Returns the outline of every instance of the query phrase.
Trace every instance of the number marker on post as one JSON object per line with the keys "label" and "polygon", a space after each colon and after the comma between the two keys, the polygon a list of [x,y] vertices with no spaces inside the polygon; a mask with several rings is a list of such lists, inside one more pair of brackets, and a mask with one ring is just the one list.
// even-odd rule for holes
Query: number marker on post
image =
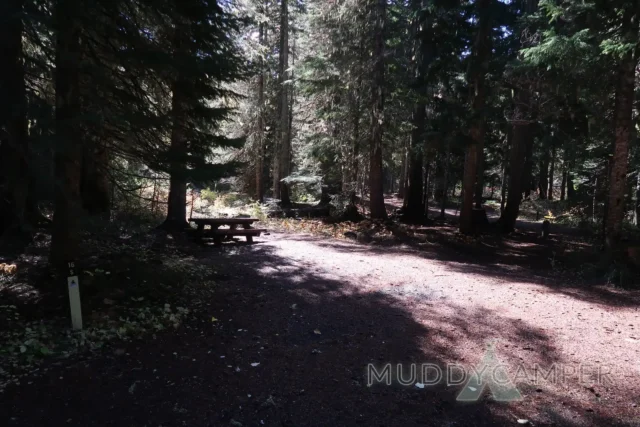
{"label": "number marker on post", "polygon": [[67,279],[71,314],[72,326],[73,330],[82,330],[82,320],[81,305],[79,287],[79,279],[75,272],[75,262],[69,262],[68,265],[69,270]]}

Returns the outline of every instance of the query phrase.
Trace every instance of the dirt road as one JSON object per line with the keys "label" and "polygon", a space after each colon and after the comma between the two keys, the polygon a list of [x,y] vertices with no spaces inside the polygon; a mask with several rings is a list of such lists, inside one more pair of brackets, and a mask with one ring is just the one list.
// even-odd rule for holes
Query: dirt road
{"label": "dirt road", "polygon": [[[205,310],[178,330],[131,344],[124,351],[51,367],[46,373],[5,392],[0,409],[12,425],[242,426],[445,425],[640,425],[640,327],[637,296],[613,289],[570,287],[554,280],[552,271],[544,275],[516,267],[424,253],[401,247],[385,248],[300,235],[273,233],[254,245],[233,244],[198,251],[198,261],[217,265],[219,288]],[[470,372],[481,363],[490,343],[494,343],[495,355],[523,400],[508,403],[496,402],[489,387],[477,402],[458,402],[456,398],[465,385],[454,375],[457,384],[446,386],[446,378],[432,386],[419,376],[411,381],[411,365],[436,364],[446,377],[447,366]],[[368,363],[380,370],[387,364],[403,364],[403,375],[410,385],[366,384]]]}

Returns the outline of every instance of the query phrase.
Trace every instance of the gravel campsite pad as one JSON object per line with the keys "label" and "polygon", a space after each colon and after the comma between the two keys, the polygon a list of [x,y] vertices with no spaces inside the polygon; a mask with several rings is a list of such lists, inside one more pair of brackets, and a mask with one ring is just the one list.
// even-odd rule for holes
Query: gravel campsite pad
{"label": "gravel campsite pad", "polygon": [[[640,335],[636,294],[602,287],[581,288],[532,269],[460,256],[448,252],[429,253],[402,246],[385,248],[299,234],[272,233],[253,245],[231,243],[219,248],[198,249],[193,265],[212,265],[220,271],[211,295],[181,326],[104,350],[95,355],[45,363],[39,372],[7,388],[1,398],[2,425],[139,426],[241,426],[364,425],[368,426],[449,425],[640,425]],[[411,365],[434,364],[444,371],[453,364],[468,370],[481,364],[489,346],[514,381],[523,400],[497,403],[488,387],[477,402],[459,402],[455,400],[465,384],[425,384],[418,379],[413,384],[401,385],[394,376],[392,384],[367,384],[367,366],[372,363],[377,369],[401,363],[409,380]]]}

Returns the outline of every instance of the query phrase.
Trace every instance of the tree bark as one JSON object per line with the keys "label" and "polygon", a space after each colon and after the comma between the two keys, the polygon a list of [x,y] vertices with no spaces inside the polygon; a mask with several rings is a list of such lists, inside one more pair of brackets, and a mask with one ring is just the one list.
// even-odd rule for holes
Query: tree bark
{"label": "tree bark", "polygon": [[504,212],[506,199],[507,185],[507,175],[509,160],[508,154],[511,146],[512,135],[513,133],[510,128],[507,132],[507,136],[503,147],[502,160],[501,188],[501,199],[500,210],[501,216]]}
{"label": "tree bark", "polygon": [[471,143],[467,149],[465,157],[463,185],[463,199],[460,217],[460,232],[469,233],[474,230],[473,205],[478,177],[478,168],[483,152],[485,132],[485,107],[486,97],[485,78],[489,64],[489,57],[491,53],[491,19],[490,12],[491,0],[478,0],[476,4],[479,17],[479,25],[475,43],[473,49],[469,73],[473,114],[472,125],[470,131]]}
{"label": "tree bark", "polygon": [[[171,118],[172,122],[171,137],[169,152],[170,176],[170,184],[167,209],[167,216],[164,222],[160,227],[168,231],[182,231],[189,227],[186,217],[187,195],[187,168],[185,162],[188,152],[188,144],[183,127],[185,120],[184,90],[187,83],[179,73],[172,84],[172,97]],[[184,23],[176,23],[173,45],[174,54],[185,48],[186,29]]]}
{"label": "tree bark", "polygon": [[383,219],[387,217],[386,209],[384,204],[383,181],[382,144],[384,118],[384,61],[385,41],[384,37],[386,17],[386,0],[376,0],[374,15],[375,22],[373,59],[374,57],[373,73],[371,120],[370,165],[369,177],[370,195],[370,214],[373,219]]}
{"label": "tree bark", "polygon": [[598,178],[596,174],[594,174],[593,179],[593,183],[592,204],[592,222],[595,223],[596,221],[597,198]]}
{"label": "tree bark", "polygon": [[403,206],[406,206],[406,188],[407,174],[408,166],[407,168],[408,160],[408,155],[406,146],[402,146],[402,155],[401,172],[399,180],[400,181],[399,186],[398,197],[403,199]]}
{"label": "tree bark", "polygon": [[80,97],[79,74],[81,21],[78,12],[82,7],[78,4],[78,0],[57,0],[54,12],[54,22],[56,34],[55,82],[56,98],[55,129],[55,207],[50,254],[50,263],[59,271],[64,271],[67,262],[75,261],[79,254],[81,204],[80,191],[82,153],[82,140],[78,118],[80,114]]}
{"label": "tree bark", "polygon": [[567,180],[567,174],[566,159],[563,160],[562,173],[562,178],[560,192],[560,200],[563,201],[565,200],[565,195]]}
{"label": "tree bark", "polygon": [[[292,140],[293,136],[293,116],[295,96],[294,90],[295,86],[291,85],[290,90],[287,90],[288,105],[287,116],[287,121],[288,125],[286,142],[287,151],[284,155],[286,162],[285,177],[291,175],[292,171],[293,163]],[[295,81],[295,44],[296,46],[295,28],[293,31],[293,43],[291,49],[291,57],[292,69],[289,78],[291,81]],[[283,183],[286,187],[281,194],[283,205],[291,205],[290,196],[290,188],[288,184]]]}
{"label": "tree bark", "polygon": [[[256,175],[256,198],[259,203],[264,202],[264,131],[265,127],[264,118],[264,64],[265,62],[261,54],[260,65],[260,71],[258,75],[257,89],[258,93],[258,102],[257,133]],[[261,22],[259,25],[259,42],[260,46],[265,46],[265,23]]]}
{"label": "tree bark", "polygon": [[566,178],[567,183],[566,196],[567,200],[574,200],[575,198],[575,189],[573,179],[571,172],[571,165],[568,165],[567,172],[566,171],[567,179]]}
{"label": "tree bark", "polygon": [[181,85],[179,79],[174,86],[172,102],[172,130],[170,150],[171,167],[170,174],[170,184],[167,209],[167,216],[161,228],[171,231],[180,231],[185,229],[189,226],[186,220],[187,172],[184,160],[188,148],[181,125],[184,115],[184,107],[182,103]]}
{"label": "tree bark", "polygon": [[443,190],[442,193],[440,214],[439,219],[444,220],[445,219],[447,198],[448,190],[447,192],[448,186],[449,162],[450,154],[450,145],[448,137],[444,137],[446,138],[445,145],[445,152],[443,158],[443,167],[442,186]]}
{"label": "tree bark", "polygon": [[[608,213],[605,228],[605,243],[607,250],[610,254],[617,250],[620,242],[625,210],[626,177],[628,169],[628,158],[631,135],[633,128],[632,114],[634,101],[635,71],[637,60],[635,49],[631,49],[621,58],[618,68],[614,121],[615,131],[614,147],[609,182]],[[638,42],[638,22],[640,6],[640,1],[635,1],[624,10],[622,28],[624,33],[625,42],[635,46]]]}
{"label": "tree bark", "polygon": [[436,158],[435,167],[436,165],[435,172],[434,186],[433,196],[435,201],[441,201],[444,196],[445,198],[444,190],[444,166],[443,155],[442,151],[445,149],[442,147],[438,147],[438,153]]}
{"label": "tree bark", "polygon": [[4,23],[0,30],[0,41],[2,64],[0,68],[0,182],[0,236],[9,229],[21,233],[27,231],[27,200],[30,179],[28,158],[30,149],[28,137],[26,111],[26,100],[22,43],[23,27],[22,15],[24,0],[4,0],[0,6],[0,14],[4,19]]}
{"label": "tree bark", "polygon": [[519,212],[519,206],[522,199],[523,189],[523,184],[530,185],[524,182],[525,174],[523,170],[527,151],[527,147],[531,142],[530,125],[518,123],[513,125],[512,134],[512,144],[510,152],[510,166],[509,183],[506,206],[501,216],[500,221],[503,231],[510,232],[514,230],[515,225]]}
{"label": "tree bark", "polygon": [[352,136],[351,169],[349,195],[350,203],[355,204],[359,169],[360,124],[360,103],[358,97],[358,93],[354,91],[352,95]]}
{"label": "tree bark", "polygon": [[[433,59],[434,54],[432,44],[428,38],[429,24],[426,20],[421,23],[417,13],[412,26],[412,31],[416,40],[413,52],[415,72],[415,84],[417,88],[416,99],[413,110],[411,138],[409,151],[407,191],[407,202],[405,206],[405,213],[408,218],[418,219],[423,217],[425,209],[423,198],[423,176],[424,148],[425,144],[424,135],[426,122],[427,94],[428,82],[426,81],[428,68]],[[412,1],[412,7],[416,12],[420,10],[423,5],[419,0]]]}
{"label": "tree bark", "polygon": [[553,200],[554,180],[555,167],[556,157],[556,149],[555,144],[552,146],[551,157],[549,172],[548,191],[548,197],[547,195],[548,200]]}
{"label": "tree bark", "polygon": [[[512,232],[515,228],[516,221],[519,214],[519,208],[523,193],[529,196],[532,182],[531,175],[533,138],[530,106],[530,95],[526,89],[518,89],[515,94],[515,118],[521,121],[512,123],[511,136],[511,144],[509,164],[509,182],[505,207],[499,220],[503,232]],[[532,14],[537,10],[539,0],[525,0],[525,13]]]}
{"label": "tree bark", "polygon": [[486,131],[486,124],[483,124],[483,128],[482,132],[483,136],[478,146],[477,171],[476,185],[475,192],[475,209],[482,209],[483,202],[484,184],[484,135]]}
{"label": "tree bark", "polygon": [[290,173],[291,151],[290,143],[289,114],[290,111],[288,98],[287,77],[289,46],[288,0],[281,0],[280,27],[279,75],[280,79],[279,124],[279,134],[280,138],[279,145],[280,150],[279,154],[277,184],[279,188],[279,195],[282,205],[290,205],[289,186],[281,180],[288,177]]}
{"label": "tree bark", "polygon": [[425,154],[423,176],[424,174],[423,199],[424,211],[423,215],[428,218],[429,210],[429,189],[431,184],[432,178],[432,164],[431,160],[428,155],[425,143]]}
{"label": "tree bark", "polygon": [[85,142],[83,149],[81,189],[82,205],[86,212],[94,216],[102,216],[108,219],[111,207],[111,187],[108,173],[109,165],[109,151],[98,141],[92,141],[91,143]]}
{"label": "tree bark", "polygon": [[640,227],[640,171],[636,171],[636,181],[634,203],[635,203],[634,210],[634,225],[638,227]]}
{"label": "tree bark", "polygon": [[424,128],[426,117],[425,111],[426,107],[425,103],[418,101],[414,107],[412,123],[413,127],[411,134],[411,142],[409,152],[409,169],[406,192],[407,192],[407,202],[405,212],[406,216],[410,218],[417,219],[422,217],[424,213],[423,194],[423,148],[424,144],[423,139]]}
{"label": "tree bark", "polygon": [[547,148],[543,147],[542,157],[540,161],[540,173],[538,186],[539,192],[539,198],[543,200],[547,198],[548,189],[549,185],[548,176],[549,164],[550,160],[549,156],[549,152]]}
{"label": "tree bark", "polygon": [[460,231],[463,233],[470,233],[474,231],[474,223],[473,212],[475,191],[475,187],[477,176],[477,168],[479,145],[474,141],[467,149],[465,156],[464,167],[463,186],[462,190],[463,198],[460,211]]}
{"label": "tree bark", "polygon": [[401,180],[404,182],[403,197],[403,209],[407,208],[409,197],[409,183],[410,161],[411,139],[410,137],[404,144],[403,151],[403,168]]}
{"label": "tree bark", "polygon": [[[533,142],[534,142],[532,137],[528,137],[523,171],[524,177],[523,182],[524,180],[523,189],[524,195],[524,199],[530,198],[531,192],[533,190],[535,190],[536,186],[534,181],[533,172]],[[533,126],[529,126],[530,132]]]}

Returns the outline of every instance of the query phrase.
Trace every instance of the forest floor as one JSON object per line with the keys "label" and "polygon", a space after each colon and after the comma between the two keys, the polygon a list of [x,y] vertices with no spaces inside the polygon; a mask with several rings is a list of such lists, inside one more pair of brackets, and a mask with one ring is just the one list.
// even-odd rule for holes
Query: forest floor
{"label": "forest floor", "polygon": [[[15,374],[24,364],[30,371],[12,376],[0,393],[0,421],[7,426],[65,425],[74,426],[324,426],[365,425],[386,426],[559,425],[640,425],[640,293],[583,281],[573,260],[592,260],[593,254],[582,239],[558,235],[541,242],[536,233],[524,231],[507,236],[462,237],[447,223],[429,227],[393,227],[366,245],[327,236],[320,222],[282,221],[280,230],[257,239],[256,243],[230,242],[219,248],[198,246],[188,241],[152,233],[121,232],[111,240],[97,240],[87,247],[81,283],[87,330],[76,350],[61,351],[39,335],[36,340],[52,354],[27,365],[35,337],[10,356],[14,367],[0,366]],[[436,364],[444,370],[454,364],[469,372],[480,364],[490,343],[523,399],[507,403],[495,401],[489,388],[477,402],[457,402],[463,384],[424,385],[419,378],[408,385],[367,384],[367,366],[403,363],[405,377],[410,378],[410,364]],[[30,335],[37,325],[64,328],[64,298],[48,296],[30,284],[51,280],[40,266],[48,243],[45,237],[16,261],[21,272],[0,286],[0,305],[14,306]],[[105,318],[127,320],[110,338]],[[346,226],[334,225],[334,234],[339,237]]]}

